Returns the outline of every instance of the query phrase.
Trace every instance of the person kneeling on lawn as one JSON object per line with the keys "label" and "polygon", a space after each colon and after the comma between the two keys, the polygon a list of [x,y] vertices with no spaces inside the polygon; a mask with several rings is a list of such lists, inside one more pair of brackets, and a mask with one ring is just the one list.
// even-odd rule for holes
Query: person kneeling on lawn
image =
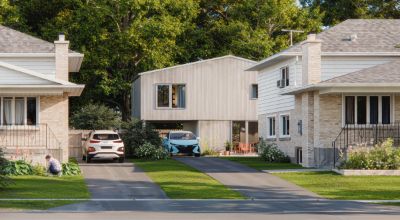
{"label": "person kneeling on lawn", "polygon": [[62,167],[59,161],[51,156],[49,155],[48,155],[45,157],[48,163],[48,168],[47,170],[50,174],[55,175],[61,176],[62,172]]}

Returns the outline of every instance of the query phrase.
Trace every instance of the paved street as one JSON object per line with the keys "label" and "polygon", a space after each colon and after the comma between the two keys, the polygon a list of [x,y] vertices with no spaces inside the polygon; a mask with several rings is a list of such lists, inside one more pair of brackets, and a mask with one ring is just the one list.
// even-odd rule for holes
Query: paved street
{"label": "paved street", "polygon": [[141,198],[154,199],[167,198],[165,194],[158,185],[153,183],[149,177],[139,168],[128,162],[123,164],[104,161],[95,162],[87,164],[85,163],[80,164],[86,182],[90,191],[92,198],[124,199]]}
{"label": "paved street", "polygon": [[105,219],[214,219],[223,219],[223,218],[235,220],[250,219],[294,219],[298,220],[307,219],[329,220],[338,219],[356,219],[371,220],[375,219],[384,220],[389,219],[398,220],[400,215],[400,207],[395,207],[357,203],[342,201],[305,201],[295,200],[291,201],[274,199],[275,200],[257,201],[245,201],[185,200],[156,200],[124,201],[94,201],[61,207],[42,212],[0,212],[1,220],[27,219],[34,220],[38,219],[43,220],[52,219],[65,220],[94,219],[98,220]]}
{"label": "paved street", "polygon": [[189,165],[211,176],[217,180],[233,189],[237,190],[249,198],[262,199],[313,199],[320,198],[319,196],[294,184],[290,183],[270,174],[261,172],[241,164],[217,158],[204,157],[198,158],[183,157],[175,159]]}
{"label": "paved street", "polygon": [[80,164],[92,195],[92,201],[78,203],[55,208],[45,211],[30,211],[0,210],[1,220],[16,220],[22,219],[39,220],[68,219],[81,220],[94,219],[98,220],[107,219],[172,219],[176,220],[185,219],[228,219],[232,220],[275,219],[285,220],[290,219],[303,220],[314,219],[323,220],[344,219],[367,220],[398,220],[400,215],[400,207],[376,205],[356,202],[328,200],[319,197],[301,188],[268,174],[262,173],[235,163],[214,158],[179,158],[179,160],[206,172],[213,177],[252,198],[248,200],[169,200],[164,193],[157,185],[153,183],[145,173],[130,163],[121,164],[104,162],[89,164]]}

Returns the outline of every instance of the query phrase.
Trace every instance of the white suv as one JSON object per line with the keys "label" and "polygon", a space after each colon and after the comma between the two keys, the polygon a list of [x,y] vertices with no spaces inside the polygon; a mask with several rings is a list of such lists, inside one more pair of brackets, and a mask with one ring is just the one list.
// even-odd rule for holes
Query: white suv
{"label": "white suv", "polygon": [[91,132],[90,131],[88,138],[82,138],[85,142],[82,149],[83,156],[83,160],[84,160],[88,163],[90,163],[92,159],[118,159],[119,162],[123,164],[125,156],[124,148],[124,144],[117,132],[106,130],[96,130]]}

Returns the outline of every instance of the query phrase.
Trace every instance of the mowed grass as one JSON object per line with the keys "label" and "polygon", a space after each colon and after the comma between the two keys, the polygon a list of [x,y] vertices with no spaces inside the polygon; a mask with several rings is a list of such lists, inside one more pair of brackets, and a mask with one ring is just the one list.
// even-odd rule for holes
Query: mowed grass
{"label": "mowed grass", "polygon": [[[12,177],[14,184],[9,185],[6,189],[0,191],[0,198],[36,199],[40,198],[47,199],[86,199],[90,198],[89,192],[82,176],[47,177],[33,176],[19,176],[15,177]],[[35,209],[46,209],[58,206],[74,203],[77,201],[27,201],[29,200],[21,201],[8,201],[0,200],[0,207],[5,208]]]}
{"label": "mowed grass", "polygon": [[396,200],[400,199],[400,176],[344,176],[331,172],[303,172],[301,173],[277,173],[276,175],[286,180],[294,183],[320,195],[326,198],[344,200]]}
{"label": "mowed grass", "polygon": [[143,169],[150,178],[162,188],[169,198],[174,199],[244,199],[244,197],[239,193],[225,186],[209,176],[187,165],[175,160],[170,159],[168,160],[151,161],[141,160],[134,160],[133,163]]}
{"label": "mowed grass", "polygon": [[287,163],[268,163],[263,160],[259,157],[219,157],[222,159],[229,160],[235,162],[240,163],[249,167],[251,167],[258,170],[270,170],[289,169],[304,169],[301,165],[297,164]]}

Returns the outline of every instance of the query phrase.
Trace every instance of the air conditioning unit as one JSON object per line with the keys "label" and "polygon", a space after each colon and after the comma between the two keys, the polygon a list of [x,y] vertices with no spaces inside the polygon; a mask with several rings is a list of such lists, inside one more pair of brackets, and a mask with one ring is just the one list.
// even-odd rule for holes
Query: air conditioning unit
{"label": "air conditioning unit", "polygon": [[285,86],[285,80],[281,80],[283,79],[277,81],[277,87],[280,88],[284,88]]}

